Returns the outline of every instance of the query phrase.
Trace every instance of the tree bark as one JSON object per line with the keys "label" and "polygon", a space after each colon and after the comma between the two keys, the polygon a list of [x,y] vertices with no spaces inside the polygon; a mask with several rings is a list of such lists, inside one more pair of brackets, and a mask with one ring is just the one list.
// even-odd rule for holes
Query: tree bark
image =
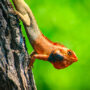
{"label": "tree bark", "polygon": [[30,58],[27,52],[27,50],[25,46],[24,40],[22,36],[21,30],[21,26],[19,25],[19,21],[16,15],[13,13],[14,11],[10,4],[9,0],[0,0],[0,90],[36,90],[35,84],[34,82],[33,75],[31,69],[27,71],[27,67],[29,62],[30,62]]}

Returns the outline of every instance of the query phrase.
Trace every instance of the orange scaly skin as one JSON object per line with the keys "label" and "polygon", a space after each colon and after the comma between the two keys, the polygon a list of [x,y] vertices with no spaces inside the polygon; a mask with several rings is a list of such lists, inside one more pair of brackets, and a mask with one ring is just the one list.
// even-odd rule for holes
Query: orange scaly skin
{"label": "orange scaly skin", "polygon": [[40,31],[37,24],[35,19],[30,8],[28,6],[24,1],[25,0],[13,0],[14,4],[16,8],[16,11],[15,11],[18,16],[20,17],[24,24],[25,29],[30,42],[34,50],[34,51],[31,55],[31,60],[29,66],[29,67],[33,66],[33,64],[36,58],[37,59],[44,60],[44,61],[48,61],[57,69],[61,69],[66,67],[72,64],[72,63],[77,61],[77,58],[74,52],[67,48],[63,45],[55,43],[52,42],[45,37]]}
{"label": "orange scaly skin", "polygon": [[[30,65],[31,67],[32,65],[34,60],[37,59],[41,59],[47,61],[48,61],[53,64],[53,66],[57,69],[61,69],[67,67],[72,64],[72,63],[77,61],[77,58],[74,52],[70,50],[63,45],[56,43],[54,43],[50,41],[44,36],[41,34],[36,40],[33,44],[33,47],[34,49],[37,54],[32,55],[32,61]],[[51,54],[52,54],[51,58],[52,57],[56,54],[62,56],[63,58],[61,61],[59,58],[58,59],[56,55],[55,57],[57,58],[55,60],[52,60],[52,58],[51,59],[50,61],[49,58]]]}

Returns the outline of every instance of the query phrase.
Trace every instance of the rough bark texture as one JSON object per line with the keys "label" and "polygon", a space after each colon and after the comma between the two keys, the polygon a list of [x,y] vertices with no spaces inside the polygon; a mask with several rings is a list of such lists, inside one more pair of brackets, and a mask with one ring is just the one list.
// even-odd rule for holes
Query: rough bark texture
{"label": "rough bark texture", "polygon": [[36,90],[35,83],[34,85],[33,75],[31,70],[27,71],[27,68],[28,64],[27,64],[29,61],[29,57],[27,53],[25,45],[23,39],[20,26],[19,24],[19,20],[18,20],[16,15],[11,12],[13,12],[13,8],[10,5],[10,4],[9,0],[0,0],[0,90]]}

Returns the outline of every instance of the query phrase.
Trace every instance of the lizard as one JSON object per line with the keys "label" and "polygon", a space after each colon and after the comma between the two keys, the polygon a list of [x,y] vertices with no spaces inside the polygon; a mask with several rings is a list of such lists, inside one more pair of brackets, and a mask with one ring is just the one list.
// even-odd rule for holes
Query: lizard
{"label": "lizard", "polygon": [[29,39],[29,41],[31,44],[34,50],[32,54],[29,56],[31,56],[30,65],[29,63],[29,68],[31,68],[36,59],[47,61],[48,61],[57,69],[62,69],[67,67],[70,66],[70,65],[78,60],[76,55],[75,52],[69,49],[63,45],[58,43],[55,43],[47,39],[48,38],[44,36],[40,30],[38,26],[34,16],[30,8],[25,2],[24,0],[12,0],[16,9],[15,12],[20,18],[23,22],[27,35]]}

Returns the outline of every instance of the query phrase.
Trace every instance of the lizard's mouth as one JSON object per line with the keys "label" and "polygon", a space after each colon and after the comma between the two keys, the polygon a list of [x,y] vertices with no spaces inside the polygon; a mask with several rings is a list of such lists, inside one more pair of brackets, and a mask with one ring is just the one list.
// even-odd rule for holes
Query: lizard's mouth
{"label": "lizard's mouth", "polygon": [[54,51],[56,52],[51,53],[48,59],[48,61],[50,61],[56,69],[62,69],[67,67],[73,63],[77,61],[77,58],[75,54],[73,53],[75,52],[69,52],[69,54],[65,53],[64,54],[59,51]]}
{"label": "lizard's mouth", "polygon": [[57,69],[63,69],[67,67],[73,63],[73,61],[63,60],[64,61],[59,62],[61,61],[52,62],[53,66]]}

